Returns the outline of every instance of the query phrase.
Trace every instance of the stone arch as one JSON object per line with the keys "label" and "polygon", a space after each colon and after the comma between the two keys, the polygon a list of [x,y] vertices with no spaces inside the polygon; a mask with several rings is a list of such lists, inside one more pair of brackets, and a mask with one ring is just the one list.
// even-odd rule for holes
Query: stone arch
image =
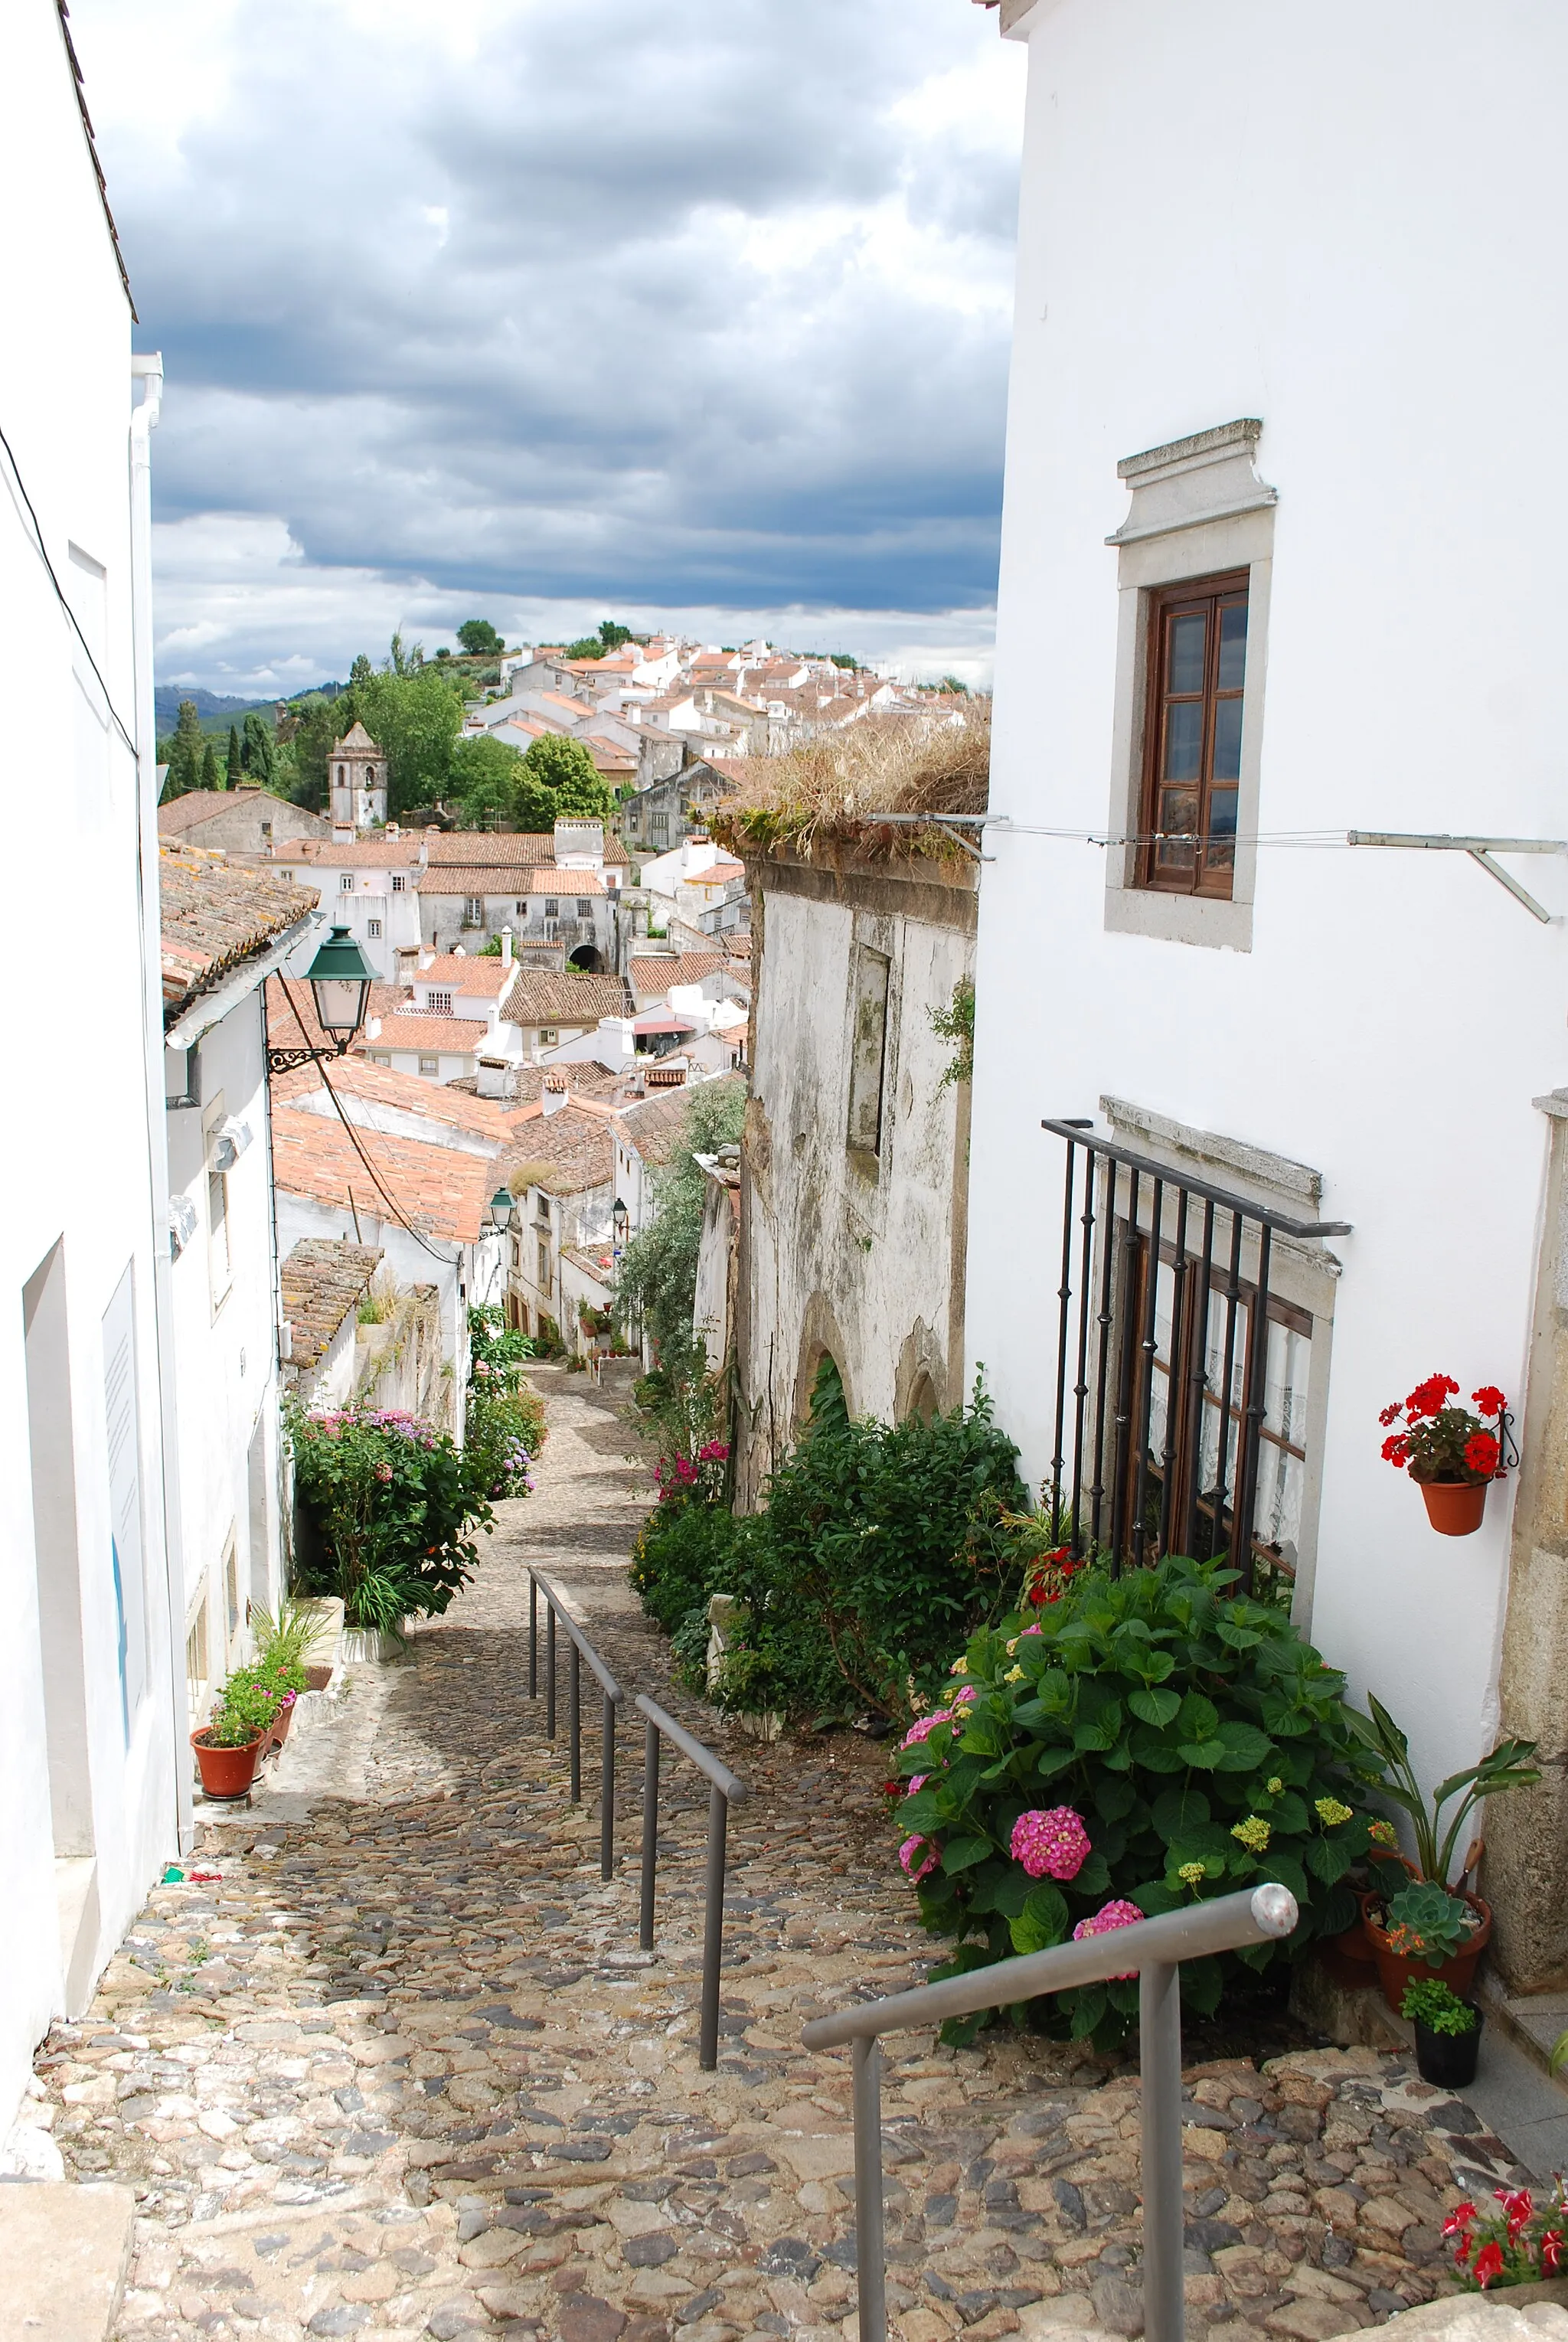
{"label": "stone arch", "polygon": [[826,1297],[819,1289],[811,1296],[803,1317],[792,1406],[792,1424],[796,1436],[809,1418],[813,1388],[824,1356],[830,1356],[840,1375],[846,1407],[853,1416],[856,1411],[855,1396],[847,1362],[848,1351],[843,1331]]}
{"label": "stone arch", "polygon": [[937,1334],[918,1317],[901,1347],[894,1377],[894,1419],[901,1422],[913,1414],[926,1421],[948,1405],[948,1370],[943,1346]]}
{"label": "stone arch", "polygon": [[570,956],[569,964],[573,968],[585,972],[603,972],[603,963],[601,956],[595,946],[584,945],[577,947]]}

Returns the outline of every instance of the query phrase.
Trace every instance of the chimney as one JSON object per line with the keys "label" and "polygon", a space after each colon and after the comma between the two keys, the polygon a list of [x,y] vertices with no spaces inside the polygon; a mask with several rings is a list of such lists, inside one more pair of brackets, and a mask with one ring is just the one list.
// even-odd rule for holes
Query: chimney
{"label": "chimney", "polygon": [[421,946],[418,960],[418,968],[422,971],[428,968],[437,956],[434,947],[430,946]]}
{"label": "chimney", "polygon": [[569,1103],[568,1077],[564,1072],[554,1069],[546,1072],[544,1077],[542,1098],[543,1114],[546,1118]]}
{"label": "chimney", "polygon": [[513,964],[513,931],[510,926],[504,926],[501,935],[501,958],[503,966],[509,966]]}

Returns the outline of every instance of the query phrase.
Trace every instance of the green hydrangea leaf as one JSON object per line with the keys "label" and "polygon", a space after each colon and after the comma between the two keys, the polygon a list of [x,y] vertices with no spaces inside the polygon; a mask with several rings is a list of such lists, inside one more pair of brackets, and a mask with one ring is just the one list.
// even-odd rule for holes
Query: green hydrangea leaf
{"label": "green hydrangea leaf", "polygon": [[1195,1769],[1214,1770],[1223,1767],[1227,1756],[1227,1744],[1218,1737],[1198,1742],[1183,1742],[1178,1745],[1177,1754],[1183,1763]]}
{"label": "green hydrangea leaf", "polygon": [[1144,1722],[1157,1728],[1169,1725],[1178,1714],[1182,1704],[1179,1696],[1171,1690],[1142,1688],[1132,1693],[1127,1703],[1132,1713]]}
{"label": "green hydrangea leaf", "polygon": [[995,1851],[989,1838],[969,1835],[951,1841],[943,1846],[941,1860],[943,1868],[950,1877],[973,1867]]}
{"label": "green hydrangea leaf", "polygon": [[1218,1769],[1233,1772],[1260,1770],[1272,1754],[1272,1744],[1267,1735],[1241,1720],[1226,1720],[1219,1726],[1218,1736],[1226,1753],[1218,1762]]}

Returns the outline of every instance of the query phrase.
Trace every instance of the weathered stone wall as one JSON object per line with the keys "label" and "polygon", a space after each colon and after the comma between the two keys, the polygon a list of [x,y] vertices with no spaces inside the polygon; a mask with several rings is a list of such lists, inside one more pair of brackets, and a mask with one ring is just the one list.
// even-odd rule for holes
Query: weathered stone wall
{"label": "weathered stone wall", "polygon": [[[748,1506],[794,1436],[823,1353],[834,1355],[852,1410],[885,1418],[955,1405],[962,1394],[964,1270],[967,1178],[967,1094],[942,1081],[953,1052],[932,1030],[931,1011],[949,1006],[955,984],[972,973],[975,906],[973,869],[928,861],[816,867],[777,854],[754,863],[753,1088],[743,1146],[743,1224],[736,1348],[737,1488]],[[875,1152],[849,1143],[856,946],[884,956],[889,964],[880,1143]]]}

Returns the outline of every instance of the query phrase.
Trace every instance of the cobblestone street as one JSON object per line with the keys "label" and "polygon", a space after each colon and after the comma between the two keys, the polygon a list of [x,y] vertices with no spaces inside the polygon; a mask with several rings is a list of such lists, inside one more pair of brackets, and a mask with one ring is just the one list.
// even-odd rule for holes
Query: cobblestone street
{"label": "cobblestone street", "polygon": [[[854,1995],[914,1981],[932,1952],[893,1863],[875,1792],[884,1760],[853,1734],[760,1747],[670,1686],[665,1642],[644,1623],[624,1569],[652,1487],[626,1454],[625,1390],[540,1368],[553,1426],[534,1498],[509,1505],[472,1589],[389,1666],[359,1670],[340,1722],[296,1738],[253,1811],[203,1825],[194,1878],[156,1889],[82,2023],[56,2028],[38,2058],[40,2105],[73,2177],[123,2177],[142,2199],[124,2336],[456,2336],[472,2327],[586,2342],[709,2342],[853,2331],[854,2266],[848,2057],[803,2051],[802,2020]],[[1137,2084],[1060,2045],[1002,2036],[956,2055],[912,2036],[890,2042],[886,2097],[890,2300],[904,2342],[1139,2326]],[[1189,2070],[1189,2330],[1321,2342],[1430,2296],[1440,2278],[1443,2205],[1510,2168],[1468,2108],[1423,2087],[1402,2062],[1358,2049]],[[706,1784],[667,1759],[657,1951],[636,1949],[641,1730],[622,1721],[614,1882],[599,1879],[595,1702],[585,1706],[584,1805],[568,1807],[564,1738],[553,1749],[526,1692],[528,1560],[556,1576],[628,1693],[649,1690],[720,1750],[754,1792],[733,1818],[720,2071],[703,2076],[695,2057]]]}

